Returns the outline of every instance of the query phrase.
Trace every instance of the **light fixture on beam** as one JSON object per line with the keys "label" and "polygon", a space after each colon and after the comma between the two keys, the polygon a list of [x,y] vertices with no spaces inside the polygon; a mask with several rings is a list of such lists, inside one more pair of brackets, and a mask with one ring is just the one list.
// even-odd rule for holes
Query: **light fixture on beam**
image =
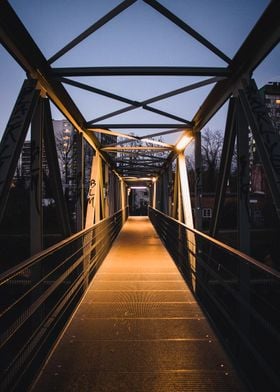
{"label": "light fixture on beam", "polygon": [[184,135],[178,142],[175,147],[177,151],[181,152],[181,151],[185,150],[185,149],[190,143],[193,139],[192,137],[188,135]]}
{"label": "light fixture on beam", "polygon": [[154,180],[150,177],[125,177],[123,178],[127,181],[152,181]]}

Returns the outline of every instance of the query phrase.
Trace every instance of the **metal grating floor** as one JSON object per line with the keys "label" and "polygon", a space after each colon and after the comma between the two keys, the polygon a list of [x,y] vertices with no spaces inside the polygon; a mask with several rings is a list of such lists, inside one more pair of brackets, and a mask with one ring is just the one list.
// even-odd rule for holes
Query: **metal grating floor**
{"label": "metal grating floor", "polygon": [[147,217],[130,217],[96,275],[86,295],[32,390],[36,392],[64,391],[95,392],[127,391],[132,392],[181,392],[185,391],[202,392],[240,392],[246,390],[238,378],[228,358],[214,334],[209,324],[166,250],[162,245]]}

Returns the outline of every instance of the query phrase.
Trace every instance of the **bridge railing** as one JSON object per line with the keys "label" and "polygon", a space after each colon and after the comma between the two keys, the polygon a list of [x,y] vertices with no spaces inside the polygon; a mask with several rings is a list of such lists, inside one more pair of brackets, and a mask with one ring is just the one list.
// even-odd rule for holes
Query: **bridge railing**
{"label": "bridge railing", "polygon": [[25,261],[16,267],[0,275],[0,335],[1,391],[21,391],[25,390],[45,359],[83,295],[90,281],[112,245],[122,226],[124,218],[124,211],[120,210],[112,216],[101,221],[90,228],[82,231],[66,239]]}
{"label": "bridge railing", "polygon": [[[150,208],[149,213],[150,218],[159,236],[173,258],[182,274],[210,319],[218,335],[251,388],[255,391],[280,391],[280,383],[279,361],[280,353],[280,273],[256,260],[198,231],[192,229],[157,210]],[[193,249],[196,249],[196,254],[191,254]],[[195,258],[194,264],[188,261]],[[189,243],[191,238],[196,243]]]}

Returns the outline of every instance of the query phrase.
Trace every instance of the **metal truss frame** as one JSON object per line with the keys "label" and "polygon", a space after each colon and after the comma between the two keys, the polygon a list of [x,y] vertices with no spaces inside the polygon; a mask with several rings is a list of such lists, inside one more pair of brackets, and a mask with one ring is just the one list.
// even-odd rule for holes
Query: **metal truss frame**
{"label": "metal truss frame", "polygon": [[[203,67],[199,66],[169,67],[154,66],[146,67],[77,67],[58,68],[51,66],[54,62],[89,36],[136,2],[136,0],[125,0],[79,35],[49,59],[46,59],[8,2],[4,0],[0,3],[0,42],[26,72],[29,80],[25,84],[24,91],[29,88],[30,108],[21,117],[19,126],[14,124],[18,114],[13,112],[0,146],[0,209],[2,216],[5,207],[14,170],[31,118],[31,113],[40,93],[48,97],[72,124],[79,134],[87,140],[106,165],[121,179],[122,171],[127,169],[119,160],[118,154],[131,154],[134,150],[135,156],[148,157],[152,160],[162,161],[160,168],[156,168],[158,176],[162,175],[179,153],[174,146],[154,147],[155,141],[148,140],[153,146],[147,146],[147,139],[174,133],[181,131],[181,138],[192,131],[194,136],[199,132],[226,101],[238,90],[243,110],[257,140],[262,131],[257,129],[260,118],[252,116],[251,95],[243,81],[249,80],[254,70],[259,64],[279,42],[280,34],[279,18],[280,14],[278,0],[272,0],[257,23],[233,58],[230,58],[203,36],[156,0],[145,0],[143,1],[226,63],[224,67]],[[142,76],[146,75],[161,76],[201,76],[210,78],[142,101],[136,101],[66,78],[73,76],[99,76],[101,75]],[[84,117],[65,88],[64,83],[128,104],[124,108],[88,121]],[[155,108],[150,104],[211,84],[215,84],[191,120]],[[138,108],[142,108],[178,122],[170,125],[164,122],[156,124],[118,124],[114,123],[102,124],[98,122]],[[262,151],[262,158],[269,174],[271,188],[278,212],[280,209],[280,203],[278,179],[278,169],[275,165],[275,156],[269,155],[263,147],[263,141],[257,141]],[[121,132],[111,131],[111,129],[155,129],[159,131],[149,133],[144,137],[132,136]],[[102,145],[96,136],[98,132],[124,139],[108,146]],[[232,134],[225,137],[224,160],[228,164],[231,146]],[[130,160],[130,172],[141,178],[144,168]],[[197,165],[197,196],[201,187],[199,181],[199,140],[197,139],[196,157]],[[219,216],[221,198],[217,202],[215,217]],[[223,188],[227,170],[223,170],[221,184]],[[131,140],[138,142],[137,146],[126,146]],[[18,111],[22,98],[20,98],[13,111]],[[211,233],[217,232],[217,218]],[[146,165],[147,173],[152,174],[150,166]],[[13,134],[17,134],[15,142],[10,140]],[[161,155],[165,150],[169,154],[165,158]],[[197,197],[197,210],[199,210],[199,196]],[[195,220],[199,222],[199,215]],[[120,189],[120,201],[122,192]],[[16,125],[17,131],[13,130]],[[65,234],[67,229],[65,224]]]}

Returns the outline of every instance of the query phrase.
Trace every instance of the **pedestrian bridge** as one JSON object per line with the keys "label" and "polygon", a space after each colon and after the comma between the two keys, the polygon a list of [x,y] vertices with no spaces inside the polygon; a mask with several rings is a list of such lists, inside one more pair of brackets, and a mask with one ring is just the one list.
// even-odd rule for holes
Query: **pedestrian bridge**
{"label": "pedestrian bridge", "polygon": [[33,391],[190,391],[228,391],[265,390],[276,391],[279,385],[278,363],[275,359],[279,342],[279,290],[280,274],[243,254],[195,230],[189,230],[186,226],[157,210],[150,208],[149,217],[129,217],[122,227],[127,212],[122,211],[44,251],[1,276],[1,296],[2,302],[1,327],[2,385],[3,390],[25,390],[33,383]]}
{"label": "pedestrian bridge", "polygon": [[[269,257],[273,268],[251,257],[252,209],[250,196],[265,198],[279,234],[280,208],[280,135],[268,112],[268,108],[252,75],[280,41],[280,9],[278,0],[271,0],[265,10],[257,1],[254,5],[261,15],[248,35],[235,53],[237,19],[229,29],[220,10],[220,2],[211,2],[211,19],[204,10],[204,20],[223,20],[226,31],[217,30],[216,43],[227,39],[232,31],[233,46],[223,42],[225,53],[194,28],[196,22],[182,2],[163,1],[168,7],[155,0],[124,0],[109,11],[110,1],[83,2],[94,8],[96,4],[109,12],[98,19],[94,13],[92,24],[50,57],[46,58],[60,37],[55,28],[65,23],[65,30],[72,37],[72,28],[82,26],[75,15],[67,19],[72,7],[58,7],[58,2],[47,2],[45,13],[35,16],[32,7],[42,2],[14,2],[15,9],[5,0],[0,0],[0,41],[9,66],[4,82],[14,82],[14,72],[19,70],[26,75],[0,142],[0,239],[8,259],[1,254],[0,299],[0,334],[1,392],[46,391],[97,391],[212,392],[223,391],[280,392],[279,360],[280,354],[280,285],[278,236],[265,256]],[[102,40],[100,48],[108,54],[109,64],[104,66],[97,50],[91,47],[89,37],[122,13],[130,17],[119,25],[133,44],[124,49],[128,64],[122,65],[126,57],[116,58],[118,38],[114,29],[108,31],[112,41],[109,49]],[[201,138],[208,122],[228,104],[223,137],[212,160],[217,166],[204,169]],[[163,42],[172,33],[177,45],[177,30],[195,46],[205,51],[202,58],[175,45],[166,58],[160,47],[151,48],[148,26],[143,29],[143,19],[154,28],[161,28],[157,35]],[[228,189],[234,205],[234,248],[220,241],[219,233]],[[149,205],[147,217],[129,217],[133,188],[145,188]],[[210,187],[216,185],[206,232],[202,224],[203,179],[207,173]],[[39,47],[31,35],[37,25],[48,34],[40,38],[44,48]],[[57,110],[63,118],[60,138],[54,127],[54,114]],[[145,38],[139,47],[132,40],[137,24],[139,37]],[[266,183],[265,191],[252,190],[253,175],[257,184]],[[225,14],[229,22],[238,15],[229,6]],[[92,16],[82,3],[77,8],[86,17]],[[196,110],[189,115],[196,96],[200,99]],[[4,104],[10,90],[1,86]],[[71,56],[79,44],[83,55]],[[119,78],[119,85],[113,90],[114,78]],[[25,256],[20,249],[19,241],[24,242]],[[276,96],[272,99],[274,107],[280,102]],[[228,188],[233,179],[234,193]],[[17,249],[21,261],[13,256]],[[181,131],[177,142],[172,138]],[[49,16],[49,6],[56,12]],[[81,67],[79,61],[91,62]],[[138,82],[133,87],[130,76]],[[144,50],[147,42],[150,46],[146,54]],[[18,14],[30,25],[25,26]],[[62,17],[58,19],[59,10],[63,9]],[[100,97],[100,107],[94,100]],[[192,1],[196,7],[202,2]],[[186,151],[194,145],[192,153]]]}
{"label": "pedestrian bridge", "polygon": [[89,390],[100,391],[166,391],[193,390],[222,391],[244,391],[230,361],[191,291],[176,267],[171,257],[163,246],[148,217],[129,217],[118,237],[92,281],[86,293],[46,366],[34,390],[39,391]]}

